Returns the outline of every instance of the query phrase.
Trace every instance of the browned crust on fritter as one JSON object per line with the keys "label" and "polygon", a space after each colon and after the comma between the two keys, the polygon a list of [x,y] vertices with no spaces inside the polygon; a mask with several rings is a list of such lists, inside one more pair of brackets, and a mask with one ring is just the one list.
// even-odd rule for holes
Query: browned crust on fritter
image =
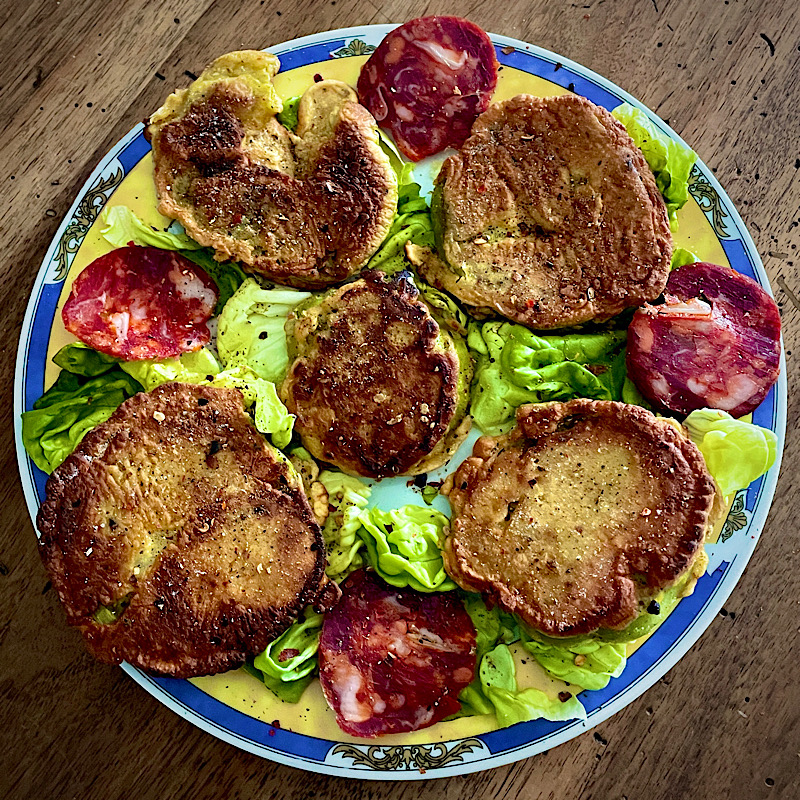
{"label": "browned crust on fritter", "polygon": [[[239,391],[173,383],[134,396],[84,438],[78,447],[52,475],[36,522],[41,532],[40,553],[71,624],[79,627],[92,654],[108,664],[126,661],[151,672],[179,677],[216,673],[237,666],[264,647],[295,620],[306,605],[316,602],[328,591],[323,540],[297,476],[251,424]],[[118,621],[99,624],[92,615],[102,606],[109,606],[128,596],[131,601]]]}
{"label": "browned crust on fritter", "polygon": [[483,592],[535,629],[554,636],[585,634],[601,627],[621,629],[637,617],[640,600],[674,584],[690,567],[702,547],[716,490],[698,448],[675,427],[640,407],[611,402],[579,399],[568,402],[523,406],[518,411],[518,427],[505,436],[479,438],[472,454],[444,484],[453,512],[444,558],[446,571],[465,589]]}
{"label": "browned crust on fritter", "polygon": [[459,362],[453,346],[445,350],[437,342],[441,330],[410,279],[402,274],[387,278],[380,272],[368,271],[363,278],[331,293],[320,303],[301,313],[300,319],[290,326],[289,335],[298,353],[281,388],[281,396],[290,411],[297,415],[295,428],[314,457],[333,464],[348,473],[377,478],[405,473],[432,451],[446,433],[456,411]]}
{"label": "browned crust on fritter", "polygon": [[672,241],[665,205],[646,161],[625,130],[607,111],[576,95],[544,98],[521,95],[493,106],[478,118],[464,147],[445,161],[437,180],[434,211],[441,234],[436,242],[445,263],[427,259],[420,265],[424,277],[473,307],[490,308],[510,319],[536,329],[551,329],[604,320],[658,296],[663,291],[669,271]]}
{"label": "browned crust on fritter", "polygon": [[[154,153],[155,177],[160,212],[179,221],[197,242],[215,248],[218,259],[234,258],[250,269],[278,282],[302,288],[319,289],[344,280],[357,272],[377,249],[390,227],[397,200],[396,184],[388,159],[377,144],[375,121],[367,110],[354,101],[342,103],[336,121],[322,140],[316,133],[313,119],[308,123],[307,140],[293,135],[273,118],[258,134],[258,147],[248,143],[252,132],[245,129],[238,112],[251,106],[254,100],[244,82],[227,82],[217,85],[207,98],[194,104],[182,118],[148,128]],[[319,92],[321,84],[308,91]]]}

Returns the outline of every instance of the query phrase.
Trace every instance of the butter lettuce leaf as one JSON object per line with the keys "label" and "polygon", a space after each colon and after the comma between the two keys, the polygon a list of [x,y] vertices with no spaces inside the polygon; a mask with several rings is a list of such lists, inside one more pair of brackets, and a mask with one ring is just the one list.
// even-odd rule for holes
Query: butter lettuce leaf
{"label": "butter lettuce leaf", "polygon": [[145,359],[136,361],[120,362],[120,368],[133,377],[144,387],[145,391],[149,391],[162,384],[175,381],[195,384],[209,381],[221,371],[220,365],[212,351],[207,348],[201,348],[200,350],[182,354],[179,358],[159,360]]}
{"label": "butter lettuce leaf", "polygon": [[595,690],[604,688],[612,677],[619,677],[626,665],[626,645],[622,643],[612,643],[581,636],[578,640],[566,646],[522,629],[521,634],[522,645],[546,671],[551,676],[588,690]]}
{"label": "butter lettuce leaf", "polygon": [[288,356],[286,336],[284,328],[289,314],[298,304],[313,296],[308,292],[284,288],[264,289],[252,278],[248,278],[241,285],[226,304],[220,316],[217,338],[217,348],[223,364],[228,368],[244,365],[250,368],[261,378],[274,382],[282,381],[288,366]]}
{"label": "butter lettuce leaf", "polygon": [[538,336],[523,326],[493,321],[481,325],[471,324],[467,341],[476,356],[477,364],[473,383],[471,413],[475,424],[485,433],[497,436],[513,427],[516,408],[526,403],[568,400],[579,396],[611,401],[620,399],[625,375],[625,332],[579,333],[560,336]]}
{"label": "butter lettuce leaf", "polygon": [[125,247],[131,242],[141,246],[150,246],[168,250],[198,250],[204,247],[188,236],[177,222],[172,222],[166,229],[158,229],[146,224],[127,206],[119,205],[105,208],[101,214],[101,225],[100,232],[104,239],[116,248]]}
{"label": "butter lettuce leaf", "polygon": [[303,618],[295,622],[282,634],[270,643],[262,653],[255,657],[253,665],[260,673],[261,678],[268,688],[281,699],[287,702],[296,703],[313,679],[318,666],[318,651],[323,615],[315,612],[310,607],[305,610]]}
{"label": "butter lettuce leaf", "polygon": [[701,451],[708,469],[724,496],[745,488],[754,480],[768,471],[777,459],[777,435],[770,430],[732,417],[724,410],[700,409],[690,413],[683,423],[693,441]]}
{"label": "butter lettuce leaf", "polygon": [[398,208],[390,228],[384,241],[368,263],[368,267],[379,269],[388,274],[411,267],[405,255],[405,244],[410,241],[421,246],[434,247],[434,234],[428,204],[420,194],[420,185],[414,182],[404,183],[401,177],[399,188]]}
{"label": "butter lettuce leaf", "polygon": [[437,510],[411,504],[387,511],[374,508],[362,511],[360,515],[361,527],[359,533],[366,546],[368,562],[388,584],[401,588],[407,586],[423,592],[454,590],[457,585],[445,574],[441,551],[444,541],[444,531],[448,523],[447,517]]}
{"label": "butter lettuce leaf", "polygon": [[122,402],[142,390],[142,386],[114,363],[106,363],[106,357],[94,358],[92,352],[84,352],[83,346],[69,345],[57,354],[58,363],[65,365],[52,387],[34,403],[32,410],[22,413],[22,440],[26,451],[41,470],[49,474],[70,455],[88,431],[108,419]]}
{"label": "butter lettuce leaf", "polygon": [[203,269],[217,285],[218,297],[215,313],[219,313],[240,284],[245,280],[245,274],[235,262],[217,262],[213,256],[213,250],[204,247],[189,237],[178,222],[173,222],[165,229],[158,229],[145,224],[129,207],[122,205],[110,207],[107,206],[101,214],[101,227],[100,232],[104,239],[116,248],[124,247],[131,243],[141,246],[147,246],[176,251]]}
{"label": "butter lettuce leaf", "polygon": [[318,479],[328,492],[329,513],[322,530],[324,542],[326,546],[328,564],[325,572],[333,581],[340,582],[351,572],[363,566],[365,562],[360,551],[364,545],[363,540],[358,534],[362,524],[360,514],[367,504],[372,488],[355,477],[327,470],[320,473]]}
{"label": "butter lettuce leaf", "polygon": [[676,141],[656,127],[646,113],[624,102],[612,111],[612,115],[623,124],[634,142],[641,150],[656,179],[656,183],[665,201],[673,233],[677,228],[677,212],[687,201],[689,197],[688,185],[691,171],[697,159],[696,154],[686,145]]}
{"label": "butter lettuce leaf", "polygon": [[540,690],[533,688],[519,690],[517,686],[516,671],[513,656],[507,645],[500,644],[484,655],[480,662],[479,675],[483,692],[493,706],[498,722],[502,726],[543,718],[552,721],[563,721],[573,719],[586,719],[586,712],[578,698],[571,694],[563,699],[550,697]]}
{"label": "butter lettuce leaf", "polygon": [[283,108],[276,116],[279,123],[280,123],[293,132],[296,131],[298,123],[298,108],[301,97],[298,95],[283,101]]}
{"label": "butter lettuce leaf", "polygon": [[691,251],[681,248],[675,248],[672,255],[670,269],[673,270],[684,265],[696,263],[699,261],[698,257]]}

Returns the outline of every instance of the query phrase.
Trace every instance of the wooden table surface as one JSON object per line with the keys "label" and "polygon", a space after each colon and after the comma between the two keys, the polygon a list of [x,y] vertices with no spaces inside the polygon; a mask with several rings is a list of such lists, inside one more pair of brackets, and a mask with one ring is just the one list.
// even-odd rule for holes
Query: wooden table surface
{"label": "wooden table surface", "polygon": [[[800,24],[796,0],[488,0],[479,3],[279,0],[6,0],[0,6],[0,184],[2,188],[0,334],[2,404],[0,576],[0,796],[11,798],[323,798],[543,798],[620,799],[800,798],[800,696],[796,658],[800,653],[800,561],[798,557],[799,404],[795,393],[800,312],[797,245],[800,241]],[[355,24],[396,22],[428,13],[463,14],[492,32],[520,38],[578,61],[626,89],[668,121],[710,166],[742,214],[763,259],[782,313],[790,395],[786,447],[775,502],[755,555],[719,617],[680,663],[639,699],[591,732],[537,757],[475,775],[418,783],[350,781],[307,773],[254,757],[203,733],[158,703],[118,669],[95,664],[65,620],[39,559],[19,480],[13,444],[11,392],[17,343],[27,298],[48,244],[81,185],[109,147],[217,54]]]}

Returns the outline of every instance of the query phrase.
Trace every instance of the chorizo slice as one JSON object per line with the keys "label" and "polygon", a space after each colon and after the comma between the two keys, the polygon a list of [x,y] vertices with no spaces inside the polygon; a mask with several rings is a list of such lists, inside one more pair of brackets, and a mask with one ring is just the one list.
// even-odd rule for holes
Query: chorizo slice
{"label": "chorizo slice", "polygon": [[679,267],[670,274],[665,293],[665,302],[658,305],[647,305],[637,310],[629,327],[627,362],[629,375],[645,398],[661,409],[680,414],[706,407],[721,409],[738,418],[750,413],[762,402],[779,376],[781,323],[778,308],[771,296],[753,280],[728,267],[702,262]]}
{"label": "chorizo slice", "polygon": [[178,253],[153,247],[126,246],[101,256],[86,267],[73,283],[70,295],[61,313],[66,329],[95,350],[127,360],[164,359],[199,349],[210,340],[210,333],[207,323],[217,302],[217,289],[211,278],[200,268]]}
{"label": "chorizo slice", "polygon": [[355,736],[368,737],[418,730],[433,724],[459,711],[458,693],[473,680],[475,669],[475,629],[456,592],[428,594],[389,586],[372,571],[360,570],[351,574],[342,585],[342,599],[323,621],[319,651],[321,687],[342,731]]}
{"label": "chorizo slice", "polygon": [[429,16],[411,20],[389,33],[370,57],[362,69],[357,86],[360,101],[372,114],[380,126],[390,132],[401,152],[414,162],[438,152],[449,146],[458,148],[464,143],[477,116],[487,109],[497,83],[498,64],[493,46],[487,34],[475,24],[463,18],[448,16]]}

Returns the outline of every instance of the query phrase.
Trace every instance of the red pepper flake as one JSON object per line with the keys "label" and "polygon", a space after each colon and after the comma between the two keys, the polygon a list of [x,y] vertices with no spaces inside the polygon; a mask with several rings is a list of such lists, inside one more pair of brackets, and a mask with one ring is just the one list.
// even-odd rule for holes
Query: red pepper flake
{"label": "red pepper flake", "polygon": [[477,187],[477,192],[480,193],[485,193],[487,190],[485,185],[481,185]]}
{"label": "red pepper flake", "polygon": [[274,728],[272,728],[268,731],[268,735],[271,736],[275,736],[276,732]]}
{"label": "red pepper flake", "polygon": [[314,79],[315,83],[321,82],[323,79],[321,75],[322,74],[317,73],[314,75]]}

